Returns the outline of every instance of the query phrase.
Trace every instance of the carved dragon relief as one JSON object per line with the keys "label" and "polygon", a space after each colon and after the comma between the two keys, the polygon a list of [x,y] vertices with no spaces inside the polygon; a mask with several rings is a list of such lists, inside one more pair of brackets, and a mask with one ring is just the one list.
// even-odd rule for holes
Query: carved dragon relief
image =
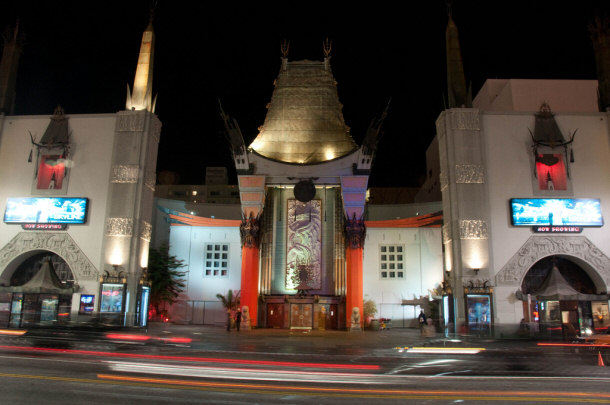
{"label": "carved dragon relief", "polygon": [[598,248],[584,236],[531,236],[528,240],[519,250],[496,275],[496,285],[518,286],[527,272],[533,264],[547,256],[560,254],[579,258],[595,269],[604,282],[606,286],[610,286],[610,259]]}
{"label": "carved dragon relief", "polygon": [[4,271],[11,262],[24,253],[37,250],[46,250],[55,253],[64,259],[71,269],[76,281],[87,280],[96,280],[99,275],[97,270],[69,234],[65,233],[45,232],[22,232],[18,234],[0,250],[0,274]]}

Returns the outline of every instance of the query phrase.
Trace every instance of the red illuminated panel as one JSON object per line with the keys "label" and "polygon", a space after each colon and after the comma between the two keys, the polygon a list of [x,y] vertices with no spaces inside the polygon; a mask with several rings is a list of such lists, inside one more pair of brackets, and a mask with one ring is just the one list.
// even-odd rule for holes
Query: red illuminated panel
{"label": "red illuminated panel", "polygon": [[41,157],[41,162],[39,167],[38,174],[37,189],[61,189],[65,172],[65,167],[64,160],[57,156],[46,155]]}
{"label": "red illuminated panel", "polygon": [[562,155],[560,154],[551,155],[558,160],[555,164],[549,166],[539,161],[536,162],[536,166],[539,189],[542,190],[567,190],[567,181],[566,170]]}

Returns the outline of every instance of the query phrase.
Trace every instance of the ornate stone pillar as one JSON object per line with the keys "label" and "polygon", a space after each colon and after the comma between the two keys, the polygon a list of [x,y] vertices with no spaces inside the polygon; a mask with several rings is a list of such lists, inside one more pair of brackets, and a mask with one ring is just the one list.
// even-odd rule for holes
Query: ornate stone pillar
{"label": "ornate stone pillar", "polygon": [[346,280],[346,325],[351,325],[352,312],[354,307],[358,307],[359,309],[361,328],[362,326],[363,316],[363,250],[366,233],[366,228],[363,218],[358,219],[354,215],[351,219],[347,219],[345,223],[345,232],[347,240],[346,253],[346,265],[347,269]]}
{"label": "ornate stone pillar", "polygon": [[260,231],[260,216],[255,217],[251,214],[249,217],[244,219],[240,226],[242,249],[241,284],[241,288],[240,307],[247,306],[251,315],[250,325],[256,328],[258,316],[258,292],[259,270],[259,253]]}

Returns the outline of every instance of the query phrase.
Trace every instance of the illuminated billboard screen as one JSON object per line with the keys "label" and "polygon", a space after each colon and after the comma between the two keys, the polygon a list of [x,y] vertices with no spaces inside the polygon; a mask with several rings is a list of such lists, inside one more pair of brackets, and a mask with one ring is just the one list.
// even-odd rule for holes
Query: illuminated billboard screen
{"label": "illuminated billboard screen", "polygon": [[87,219],[88,198],[43,197],[31,197],[27,198],[8,198],[4,218],[4,223],[29,224],[27,223],[46,224],[81,224],[85,223]]}
{"label": "illuminated billboard screen", "polygon": [[567,225],[566,226],[598,227],[603,225],[603,220],[601,210],[601,204],[599,199],[553,198],[515,198],[510,200],[511,218],[513,226]]}

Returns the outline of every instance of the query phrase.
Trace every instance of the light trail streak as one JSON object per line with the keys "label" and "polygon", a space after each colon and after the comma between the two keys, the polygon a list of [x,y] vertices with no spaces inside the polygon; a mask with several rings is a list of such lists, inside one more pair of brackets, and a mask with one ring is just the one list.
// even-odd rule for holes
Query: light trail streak
{"label": "light trail streak", "polygon": [[538,346],[555,347],[601,347],[610,348],[610,345],[606,343],[595,344],[577,343],[537,343]]}
{"label": "light trail streak", "polygon": [[14,330],[0,329],[0,335],[7,335],[16,336],[20,336],[26,333],[28,331],[24,330]]}
{"label": "light trail streak", "polygon": [[409,353],[414,353],[437,354],[476,354],[480,352],[485,350],[485,348],[461,348],[439,347],[413,347],[406,350]]}
{"label": "light trail streak", "polygon": [[567,402],[590,403],[610,403],[609,394],[603,393],[518,391],[424,390],[368,389],[360,389],[345,387],[322,387],[312,386],[306,387],[258,384],[213,382],[180,380],[157,378],[127,377],[118,375],[98,374],[96,379],[78,378],[8,373],[0,373],[0,377],[22,379],[89,384],[98,384],[137,387],[146,389],[155,388],[241,393],[247,394],[290,395],[348,398],[374,398],[387,399],[458,400],[516,402]]}
{"label": "light trail streak", "polygon": [[221,358],[213,358],[189,356],[155,355],[132,353],[124,353],[93,351],[65,349],[33,347],[13,346],[8,346],[2,345],[0,349],[37,352],[47,352],[82,355],[88,355],[104,357],[115,357],[145,359],[207,363],[235,364],[263,366],[327,369],[364,370],[380,370],[380,365],[332,363],[287,362],[285,361],[275,361]]}
{"label": "light trail streak", "polygon": [[518,401],[557,402],[569,400],[573,401],[597,403],[610,403],[610,394],[604,393],[569,392],[523,391],[496,391],[459,390],[387,389],[380,389],[340,387],[306,386],[294,386],[263,384],[214,382],[125,376],[102,374],[96,376],[103,380],[111,380],[119,382],[125,382],[159,384],[165,386],[174,386],[195,387],[210,390],[254,392],[272,394],[296,394],[303,395],[314,394],[328,396],[351,397],[385,398],[424,399],[463,399],[483,401]]}
{"label": "light trail streak", "polygon": [[270,381],[309,382],[317,382],[351,384],[373,383],[378,384],[387,384],[391,376],[377,374],[357,373],[347,373],[316,371],[238,368],[189,366],[177,366],[162,364],[120,362],[108,361],[111,370],[116,371],[135,373],[179,376],[184,377],[213,378]]}

